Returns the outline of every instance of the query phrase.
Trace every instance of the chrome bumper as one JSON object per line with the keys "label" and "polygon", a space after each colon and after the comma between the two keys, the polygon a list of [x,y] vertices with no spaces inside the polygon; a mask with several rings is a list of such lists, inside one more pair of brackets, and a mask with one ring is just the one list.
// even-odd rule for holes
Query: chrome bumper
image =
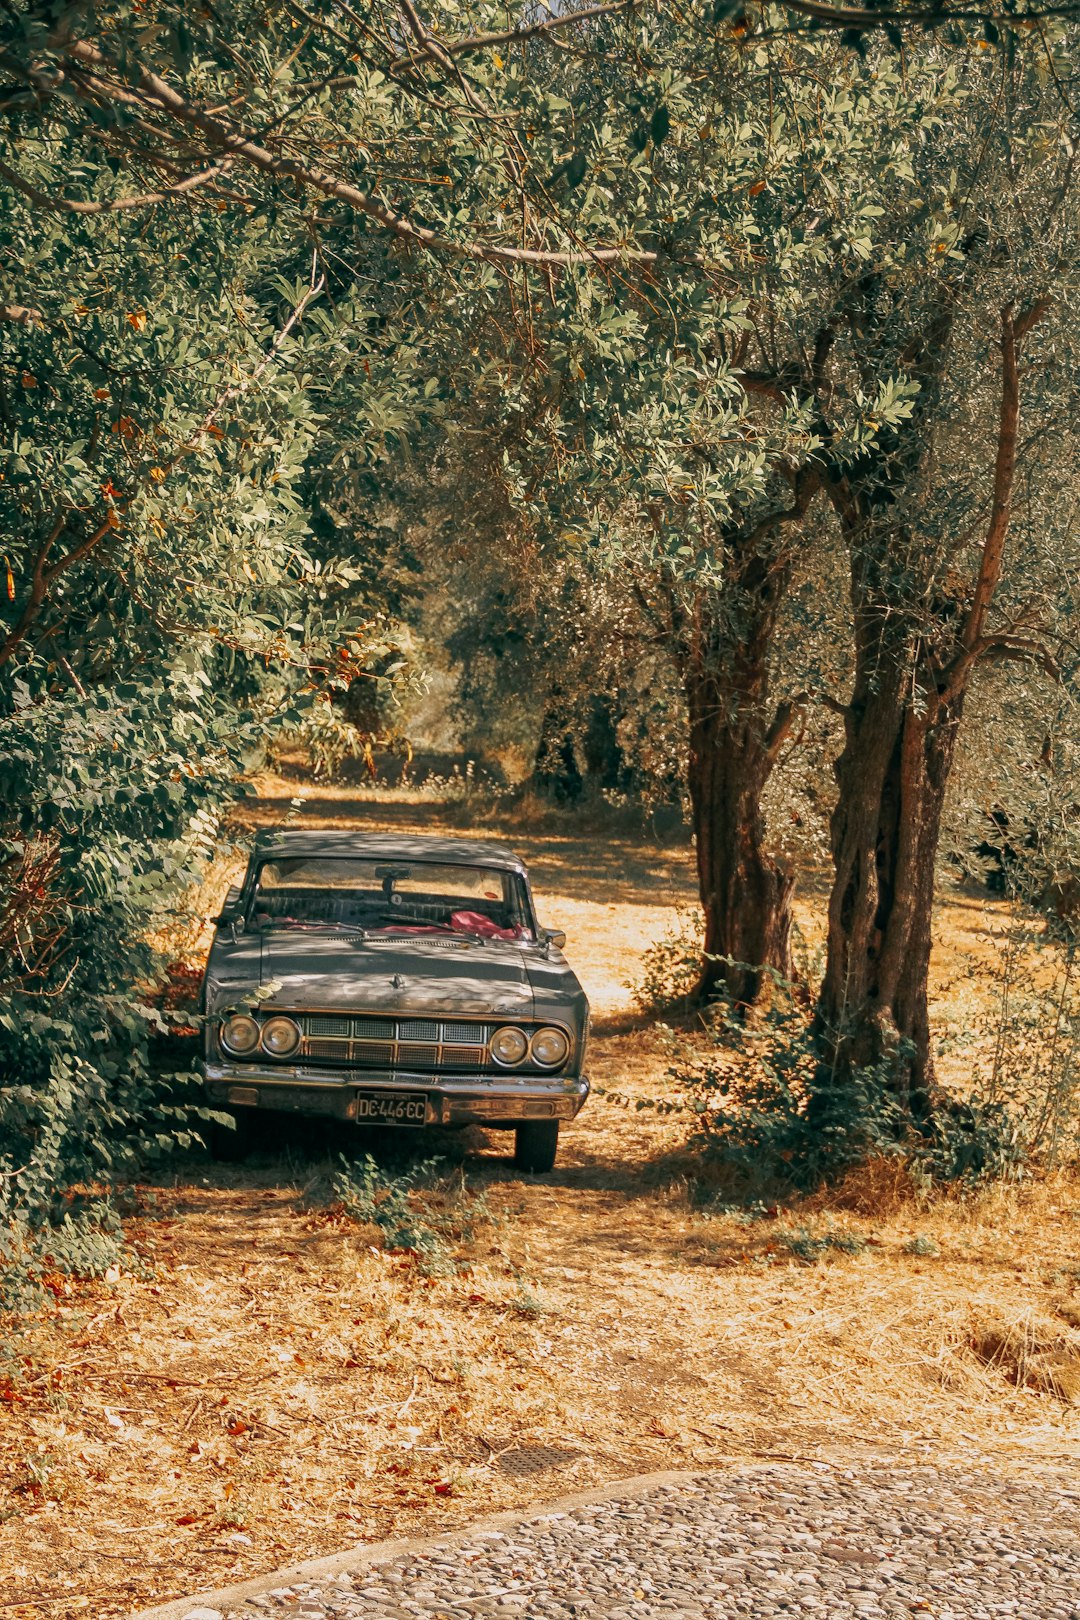
{"label": "chrome bumper", "polygon": [[289,1068],[207,1062],[201,1064],[209,1102],[227,1108],[252,1107],[356,1120],[358,1093],[378,1091],[422,1093],[426,1102],[424,1125],[500,1125],[539,1119],[572,1120],[582,1107],[591,1089],[587,1078],[559,1077],[544,1080],[533,1076],[517,1081],[466,1076],[448,1077],[404,1073],[363,1075],[319,1070],[305,1065]]}

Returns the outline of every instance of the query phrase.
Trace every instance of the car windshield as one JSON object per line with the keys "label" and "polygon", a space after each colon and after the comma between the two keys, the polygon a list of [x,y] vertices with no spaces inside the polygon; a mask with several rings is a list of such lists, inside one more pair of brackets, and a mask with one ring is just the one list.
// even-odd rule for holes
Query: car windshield
{"label": "car windshield", "polygon": [[527,889],[519,873],[477,865],[407,860],[391,861],[346,857],[297,857],[268,860],[260,866],[247,918],[254,928],[306,928],[349,927],[369,933],[424,936],[455,934],[512,942],[534,939]]}

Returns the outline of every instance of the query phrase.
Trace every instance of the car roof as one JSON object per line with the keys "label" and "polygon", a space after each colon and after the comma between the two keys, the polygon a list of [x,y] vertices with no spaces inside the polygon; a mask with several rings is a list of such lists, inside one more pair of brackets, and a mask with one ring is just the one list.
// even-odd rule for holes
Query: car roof
{"label": "car roof", "polygon": [[254,855],[258,859],[306,856],[372,858],[387,860],[421,860],[446,864],[480,865],[525,873],[525,862],[507,847],[494,843],[464,839],[414,835],[351,832],[335,829],[285,829],[260,831],[255,838]]}

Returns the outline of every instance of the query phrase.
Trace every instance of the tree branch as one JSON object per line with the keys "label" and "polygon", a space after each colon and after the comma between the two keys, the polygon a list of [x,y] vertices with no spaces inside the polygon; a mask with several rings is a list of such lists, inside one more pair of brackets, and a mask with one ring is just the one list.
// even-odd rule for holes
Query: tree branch
{"label": "tree branch", "polygon": [[67,515],[61,512],[56,518],[51,529],[39,548],[34,562],[27,599],[15,624],[0,644],[0,667],[6,662],[25,638],[45,601],[48,585],[47,563],[52,549],[66,525]]}
{"label": "tree branch", "polygon": [[819,471],[813,467],[804,467],[795,475],[793,504],[789,507],[773,511],[758,521],[752,528],[742,531],[735,536],[740,549],[751,550],[771,531],[803,519],[815,495],[822,485]]}
{"label": "tree branch", "polygon": [[231,166],[231,159],[225,159],[210,168],[154,193],[144,193],[111,200],[81,201],[49,195],[33,186],[16,171],[0,160],[0,174],[41,208],[54,213],[84,215],[99,215],[133,210],[157,205],[173,197],[183,195],[217,178]]}
{"label": "tree branch", "polygon": [[[286,179],[346,203],[404,242],[455,257],[498,264],[530,264],[556,266],[635,264],[655,265],[668,256],[662,252],[622,246],[590,247],[567,250],[515,247],[477,242],[457,242],[413,221],[392,206],[316,166],[273,154],[248,131],[232,127],[179,94],[169,83],[144,67],[137,72],[137,97],[99,77],[91,87],[95,95],[129,104],[133,100],[200,132],[229,159],[240,160],[277,179]],[[67,54],[81,67],[100,74],[119,71],[104,53],[84,39],[68,43]],[[77,94],[82,90],[76,73],[67,81]],[[690,254],[685,262],[704,264],[701,254]],[[27,190],[27,183],[19,177],[20,189]],[[176,188],[169,188],[160,195],[167,196]],[[100,204],[86,206],[101,212]]]}
{"label": "tree branch", "polygon": [[802,691],[779,703],[772,723],[765,737],[765,755],[767,771],[771,772],[774,767],[785,742],[790,734],[797,718],[801,717],[812,694],[808,691]]}
{"label": "tree branch", "polygon": [[739,372],[737,378],[745,392],[769,399],[786,409],[790,404],[789,394],[784,391],[780,378],[772,374],[744,371]]}
{"label": "tree branch", "polygon": [[947,4],[918,8],[895,7],[876,9],[826,3],[822,0],[779,0],[785,9],[837,28],[871,30],[897,25],[932,27],[965,22],[982,24],[990,22],[1000,25],[1014,25],[1022,28],[1032,21],[1060,16],[1076,17],[1076,4],[1042,7],[1035,5],[1026,14],[987,7],[957,8]]}
{"label": "tree branch", "polygon": [[986,617],[1000,577],[1006,540],[1011,520],[1011,507],[1017,460],[1017,443],[1020,415],[1019,352],[1023,340],[1037,322],[1044,317],[1050,306],[1049,299],[1039,299],[1017,318],[1011,304],[1004,306],[1001,316],[1002,377],[998,435],[991,510],[972,602],[960,640],[968,661],[983,636]]}
{"label": "tree branch", "polygon": [[452,55],[456,55],[504,46],[513,46],[584,22],[631,11],[641,4],[643,0],[613,0],[613,3],[571,10],[550,16],[544,21],[522,28],[465,37],[460,39],[442,42],[442,48]]}
{"label": "tree branch", "polygon": [[1015,660],[1035,663],[1041,666],[1057,685],[1063,680],[1061,668],[1049,649],[1040,642],[1026,638],[1011,636],[1005,632],[981,637],[974,650],[977,659],[987,658],[993,661]]}

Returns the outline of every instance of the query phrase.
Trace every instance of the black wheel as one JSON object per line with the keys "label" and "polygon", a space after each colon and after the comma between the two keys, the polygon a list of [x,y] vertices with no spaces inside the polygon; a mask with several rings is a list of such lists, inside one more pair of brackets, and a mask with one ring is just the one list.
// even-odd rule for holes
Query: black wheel
{"label": "black wheel", "polygon": [[545,1121],[524,1122],[515,1127],[515,1149],[514,1162],[516,1167],[530,1173],[546,1173],[553,1169],[557,1154],[559,1131],[559,1121]]}
{"label": "black wheel", "polygon": [[207,1140],[212,1157],[219,1162],[236,1163],[246,1159],[254,1143],[255,1122],[254,1110],[242,1110],[233,1115],[236,1122],[235,1129],[212,1121],[208,1126]]}

